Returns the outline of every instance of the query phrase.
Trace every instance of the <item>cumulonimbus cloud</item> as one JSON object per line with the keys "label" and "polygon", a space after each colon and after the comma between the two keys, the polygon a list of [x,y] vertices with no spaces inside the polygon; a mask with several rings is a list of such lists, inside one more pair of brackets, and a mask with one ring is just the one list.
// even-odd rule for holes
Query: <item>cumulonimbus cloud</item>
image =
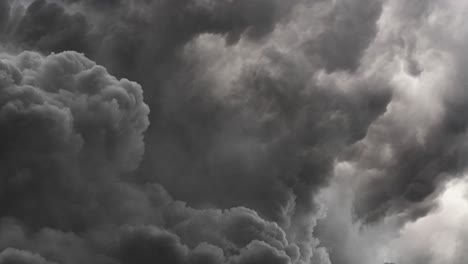
{"label": "cumulonimbus cloud", "polygon": [[[446,13],[460,14],[456,7],[435,0],[406,3],[402,1],[339,0],[335,1],[305,0],[284,1],[274,0],[182,0],[178,1],[16,0],[0,2],[0,192],[0,262],[51,263],[322,263],[335,263],[368,261],[368,257],[356,257],[350,249],[364,244],[349,245],[359,233],[357,226],[378,227],[387,219],[397,217],[401,224],[423,217],[435,208],[438,195],[447,179],[461,175],[465,168],[466,121],[460,113],[466,109],[463,47],[466,39],[442,33],[443,24],[455,29],[459,20],[447,17]],[[325,202],[317,200],[324,187],[330,193]]]}

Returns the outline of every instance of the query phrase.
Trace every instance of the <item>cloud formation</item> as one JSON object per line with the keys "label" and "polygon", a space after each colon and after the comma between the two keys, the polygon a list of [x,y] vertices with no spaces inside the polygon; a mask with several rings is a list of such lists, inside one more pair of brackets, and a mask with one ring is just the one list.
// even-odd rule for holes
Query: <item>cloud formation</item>
{"label": "cloud formation", "polygon": [[289,240],[284,230],[276,223],[262,219],[255,211],[242,207],[227,210],[213,209],[196,210],[170,198],[161,186],[152,184],[135,185],[125,179],[125,173],[136,169],[143,154],[143,132],[147,129],[149,109],[143,101],[141,86],[125,79],[119,80],[108,74],[105,69],[75,51],[53,54],[46,57],[34,52],[24,52],[17,55],[2,55],[0,126],[2,138],[2,170],[0,247],[4,263],[135,263],[171,262],[175,263],[261,263],[265,261],[277,263],[306,263],[308,255],[303,255],[295,241]]}
{"label": "cloud formation", "polygon": [[1,141],[2,201],[1,209],[2,215],[12,216],[41,225],[46,223],[50,227],[62,226],[68,229],[76,214],[83,214],[67,204],[75,199],[78,206],[82,199],[92,201],[92,197],[87,197],[97,190],[87,185],[104,177],[107,171],[125,172],[136,168],[143,154],[143,133],[148,125],[148,107],[144,104],[141,87],[137,84],[124,79],[118,80],[108,74],[106,70],[78,53],[68,52],[44,57],[36,53],[25,52],[15,56],[5,55],[1,56],[1,107],[0,113]]}
{"label": "cloud formation", "polygon": [[[431,216],[440,202],[446,182],[465,174],[467,122],[463,116],[467,103],[464,48],[468,39],[463,18],[468,5],[441,1],[301,0],[170,0],[154,1],[132,0],[1,0],[0,6],[0,263],[70,263],[291,264],[361,264],[387,261],[437,263],[438,256],[407,252],[382,239],[404,244],[408,224]],[[462,261],[467,257],[455,250],[451,261]],[[388,254],[389,248],[398,248],[398,259]]]}

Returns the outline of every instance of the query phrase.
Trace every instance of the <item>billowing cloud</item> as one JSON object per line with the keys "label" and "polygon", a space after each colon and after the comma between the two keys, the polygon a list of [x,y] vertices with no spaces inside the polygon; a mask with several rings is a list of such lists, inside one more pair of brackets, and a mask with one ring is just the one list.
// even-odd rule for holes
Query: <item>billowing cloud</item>
{"label": "billowing cloud", "polygon": [[40,256],[26,251],[17,250],[9,248],[7,249],[6,249],[0,253],[0,263],[5,264],[21,263],[22,264],[49,264],[52,262],[49,262]]}
{"label": "billowing cloud", "polygon": [[[466,6],[447,5],[434,2],[422,12],[420,20],[424,21],[428,19],[428,12],[438,19],[432,24],[416,22],[414,18],[408,19],[412,30],[416,30],[423,36],[412,36],[408,41],[419,48],[412,53],[421,71],[416,77],[408,69],[412,62],[404,61],[407,68],[394,74],[393,81],[397,96],[389,106],[389,111],[373,125],[365,140],[356,145],[353,159],[369,178],[363,179],[364,185],[358,192],[357,213],[370,220],[382,217],[387,213],[402,213],[413,219],[423,216],[433,207],[433,201],[440,186],[448,179],[460,176],[466,168],[466,121],[460,114],[466,106],[466,95],[464,91],[464,66],[466,60],[457,47],[467,41],[448,34],[440,36],[438,32],[452,22],[452,18],[444,17],[446,12],[452,12],[454,17],[462,14],[454,11],[457,7],[466,11]],[[396,24],[396,30],[404,36],[410,34],[406,28],[406,23]],[[388,15],[394,15],[395,10],[400,10],[402,3],[396,3],[388,8]],[[399,60],[407,59],[403,51]],[[382,33],[382,38],[393,38],[393,36],[386,36]],[[436,39],[444,39],[442,43],[437,43]],[[408,18],[402,17],[403,22]]]}
{"label": "billowing cloud", "polygon": [[[311,0],[182,0],[178,1],[108,0],[11,0],[0,3],[0,263],[99,263],[252,264],[269,263],[288,264],[373,263],[377,261],[441,263],[441,254],[410,254],[402,247],[412,236],[408,226],[433,215],[445,189],[445,182],[465,174],[467,120],[463,116],[467,103],[465,72],[467,59],[463,52],[468,39],[464,19],[468,6],[460,2],[429,1]],[[464,262],[463,244],[447,259]]]}
{"label": "billowing cloud", "polygon": [[[84,214],[68,204],[75,199],[78,205],[84,200],[92,201],[93,193],[97,191],[86,180],[98,182],[104,177],[108,170],[125,172],[136,168],[143,154],[143,133],[148,125],[148,108],[143,102],[142,90],[138,84],[125,80],[118,80],[108,74],[105,69],[77,53],[70,52],[44,57],[36,53],[25,52],[16,56],[2,55],[0,64],[1,72],[0,91],[2,100],[0,104],[1,152],[2,161],[0,167],[2,172],[1,203],[2,215],[13,216],[39,224],[46,224],[53,226],[70,225],[77,214]],[[76,221],[73,225],[83,224]]]}
{"label": "billowing cloud", "polygon": [[325,26],[323,30],[317,37],[305,43],[306,49],[310,57],[318,59],[324,66],[327,71],[346,70],[353,70],[359,67],[360,60],[363,54],[375,37],[377,33],[377,22],[383,9],[381,0],[374,1],[370,0],[341,0],[339,1],[334,1],[333,6],[323,18]]}
{"label": "billowing cloud", "polygon": [[153,184],[135,184],[126,179],[126,174],[137,168],[144,152],[143,133],[147,129],[149,109],[143,101],[142,89],[138,84],[124,79],[119,80],[107,73],[106,69],[76,52],[67,52],[45,56],[32,52],[25,52],[15,55],[1,54],[0,118],[2,169],[0,244],[6,262],[23,263],[129,263],[136,262],[207,263],[307,263],[311,253],[300,251],[301,242],[289,238],[285,230],[276,223],[262,218],[256,211],[242,207],[227,209],[194,209],[171,198],[161,186]]}

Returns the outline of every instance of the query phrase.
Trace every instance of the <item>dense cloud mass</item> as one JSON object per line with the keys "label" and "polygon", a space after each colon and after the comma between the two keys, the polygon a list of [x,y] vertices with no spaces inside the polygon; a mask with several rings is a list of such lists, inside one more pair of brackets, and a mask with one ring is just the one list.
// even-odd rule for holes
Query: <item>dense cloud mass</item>
{"label": "dense cloud mass", "polygon": [[[468,100],[466,72],[468,61],[464,49],[468,43],[465,18],[468,13],[468,4],[461,1],[423,0],[291,0],[0,0],[0,264],[63,264],[86,263],[107,264],[160,263],[183,264],[369,264],[381,263],[420,264],[466,263],[467,230],[462,223],[467,215],[456,215],[453,203],[465,208],[463,192],[467,154]],[[431,229],[443,235],[430,236]],[[416,241],[426,234],[425,243]]]}

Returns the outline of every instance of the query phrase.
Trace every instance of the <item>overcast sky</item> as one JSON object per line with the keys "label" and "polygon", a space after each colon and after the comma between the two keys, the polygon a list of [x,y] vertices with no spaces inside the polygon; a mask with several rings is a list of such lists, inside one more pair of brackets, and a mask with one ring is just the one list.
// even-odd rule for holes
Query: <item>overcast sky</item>
{"label": "overcast sky", "polygon": [[455,0],[0,0],[0,264],[403,264],[468,264],[468,116],[468,1]]}

